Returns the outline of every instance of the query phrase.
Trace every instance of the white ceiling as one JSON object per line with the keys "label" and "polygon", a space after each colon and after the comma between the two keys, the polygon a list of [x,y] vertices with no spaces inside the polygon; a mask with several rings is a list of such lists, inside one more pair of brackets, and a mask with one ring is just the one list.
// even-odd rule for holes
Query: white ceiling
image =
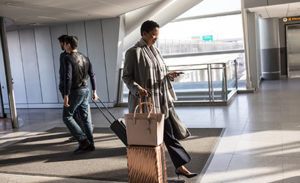
{"label": "white ceiling", "polygon": [[145,6],[161,0],[0,0],[0,16],[2,16],[11,19],[13,23],[13,26],[27,26],[46,25],[67,22],[83,20],[89,20],[103,18],[110,18],[119,16],[128,12]]}
{"label": "white ceiling", "polygon": [[300,16],[300,2],[295,3],[284,4],[269,6],[261,7],[249,8],[250,13],[251,12],[254,12],[260,15],[261,15],[262,18],[280,18],[287,17]]}

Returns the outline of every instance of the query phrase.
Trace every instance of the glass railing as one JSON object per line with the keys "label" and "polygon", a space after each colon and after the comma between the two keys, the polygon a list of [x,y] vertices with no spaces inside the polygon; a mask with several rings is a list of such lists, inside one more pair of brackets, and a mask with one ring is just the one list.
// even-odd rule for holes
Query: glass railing
{"label": "glass railing", "polygon": [[182,65],[170,66],[169,69],[171,71],[180,71],[185,73],[184,75],[178,78],[173,82],[173,86],[175,90],[178,97],[178,101],[213,102],[219,102],[217,101],[225,102],[233,95],[230,93],[235,93],[237,89],[237,83],[236,60],[221,63],[198,64],[190,65]]}
{"label": "glass railing", "polygon": [[[236,93],[238,85],[237,76],[237,60],[230,60],[225,62],[214,62],[199,64],[180,65],[176,65],[168,66],[169,71],[175,71],[184,73],[174,80],[173,85],[175,91],[178,98],[178,102],[226,102],[230,100],[232,96]],[[123,69],[120,69],[119,101],[119,103],[128,103],[128,95],[129,91],[125,84],[124,84],[121,79]]]}
{"label": "glass railing", "polygon": [[162,54],[165,56],[182,54],[203,53],[220,52],[233,51],[237,51],[244,50],[243,38],[234,38],[236,39],[220,40],[209,41],[195,40],[172,40],[160,39],[157,44],[157,46]]}

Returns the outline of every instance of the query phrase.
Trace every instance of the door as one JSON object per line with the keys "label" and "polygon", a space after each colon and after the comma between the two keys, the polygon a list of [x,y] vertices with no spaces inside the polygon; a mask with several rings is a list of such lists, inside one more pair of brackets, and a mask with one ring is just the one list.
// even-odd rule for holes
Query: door
{"label": "door", "polygon": [[293,25],[287,25],[286,30],[287,51],[287,57],[288,73],[288,77],[291,78],[296,78],[300,77],[300,24],[295,24]]}

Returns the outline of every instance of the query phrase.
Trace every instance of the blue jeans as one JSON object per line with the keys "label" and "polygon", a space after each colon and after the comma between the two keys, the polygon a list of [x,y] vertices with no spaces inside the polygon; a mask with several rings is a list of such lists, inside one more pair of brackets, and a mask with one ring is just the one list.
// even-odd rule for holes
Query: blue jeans
{"label": "blue jeans", "polygon": [[[81,115],[76,111],[74,113],[74,119],[81,128],[83,130],[84,129],[83,125],[79,116]],[[61,85],[59,85],[59,89],[61,93],[63,100],[64,98],[63,89]]]}
{"label": "blue jeans", "polygon": [[[80,89],[72,90],[70,95],[69,96],[69,107],[64,106],[63,111],[63,120],[70,132],[79,143],[87,139],[89,140],[91,144],[94,144],[94,141],[92,132],[92,128],[91,119],[88,111],[89,105],[88,98],[89,100],[89,89],[87,88],[78,88]],[[77,114],[78,112],[78,118],[79,116],[82,123],[82,129],[79,124],[75,121],[74,116],[75,110]]]}

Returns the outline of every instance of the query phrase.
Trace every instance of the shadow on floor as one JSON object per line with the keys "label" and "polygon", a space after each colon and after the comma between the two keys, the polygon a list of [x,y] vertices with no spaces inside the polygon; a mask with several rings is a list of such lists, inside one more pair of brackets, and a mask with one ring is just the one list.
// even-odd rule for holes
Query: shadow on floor
{"label": "shadow on floor", "polygon": [[[64,142],[69,136],[65,128],[55,128],[40,134],[35,137],[31,137],[9,146],[4,149],[0,150],[0,172],[50,176],[77,178],[93,180],[116,181],[127,181],[128,174],[127,165],[126,149],[120,140],[113,135],[108,128],[102,129],[97,127],[94,133],[96,149],[95,151],[76,155],[72,153],[77,146],[77,142],[69,143]],[[186,165],[192,172],[200,173],[209,157],[212,150],[213,150],[218,138],[221,133],[222,129],[192,129],[193,136],[189,139],[181,142],[192,158],[192,161]],[[172,182],[195,182],[197,177],[190,179],[181,176],[178,181],[175,173],[175,169],[167,152],[167,161],[168,179]]]}

